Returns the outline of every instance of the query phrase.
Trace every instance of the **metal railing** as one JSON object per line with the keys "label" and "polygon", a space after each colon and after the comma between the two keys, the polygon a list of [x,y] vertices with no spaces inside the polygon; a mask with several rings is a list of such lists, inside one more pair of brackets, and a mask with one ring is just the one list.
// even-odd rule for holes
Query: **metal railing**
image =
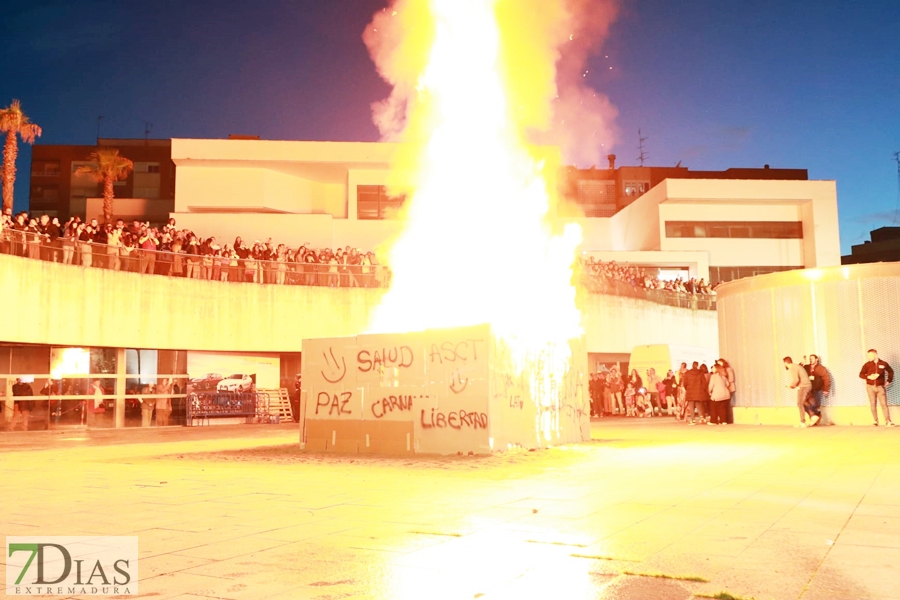
{"label": "metal railing", "polygon": [[237,417],[256,417],[268,413],[268,394],[252,392],[199,392],[189,394],[186,403],[186,425],[191,426],[195,425],[196,420],[202,425],[204,421],[208,422],[210,418]]}
{"label": "metal railing", "polygon": [[[156,251],[63,239],[51,241],[45,236],[26,231],[5,229],[0,232],[0,253],[82,267],[195,279],[229,282],[343,288],[386,288],[390,286],[392,273],[387,265],[355,265],[269,261]],[[588,292],[646,300],[654,303],[695,310],[716,310],[716,295],[683,293],[666,290],[650,290],[616,279],[582,271],[577,279]]]}
{"label": "metal railing", "polygon": [[51,241],[45,236],[33,232],[4,229],[0,234],[0,254],[5,254],[90,268],[227,282],[329,287],[389,288],[391,276],[390,269],[384,265],[355,265],[247,259],[148,250],[88,242],[75,241],[62,238]]}
{"label": "metal railing", "polygon": [[582,273],[581,278],[582,283],[589,292],[600,294],[632,298],[685,309],[716,311],[716,295],[679,292],[667,290],[648,289],[634,285],[628,282],[601,275]]}

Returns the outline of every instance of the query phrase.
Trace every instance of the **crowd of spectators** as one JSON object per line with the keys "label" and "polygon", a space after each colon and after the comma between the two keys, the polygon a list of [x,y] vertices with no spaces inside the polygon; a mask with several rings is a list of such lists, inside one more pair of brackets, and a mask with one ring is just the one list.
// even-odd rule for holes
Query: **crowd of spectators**
{"label": "crowd of spectators", "polygon": [[178,229],[174,218],[161,228],[152,227],[149,222],[134,221],[127,225],[121,218],[112,223],[98,223],[97,218],[86,221],[76,215],[64,223],[46,215],[36,218],[24,212],[14,215],[8,209],[0,218],[0,253],[90,267],[209,280],[342,287],[384,287],[388,284],[389,270],[379,263],[375,254],[350,247],[315,249],[307,244],[294,248],[285,244],[275,244],[272,240],[245,242],[238,236],[232,244],[220,244],[215,237],[202,238],[189,229]]}
{"label": "crowd of spectators", "polygon": [[677,370],[669,369],[665,375],[658,374],[654,368],[647,369],[643,375],[634,369],[627,373],[619,371],[617,365],[608,370],[604,365],[598,372],[590,374],[589,389],[591,401],[591,414],[595,417],[611,416],[640,417],[669,416],[692,425],[698,424],[719,425],[734,422],[729,410],[736,390],[734,370],[726,359],[720,357],[709,367],[694,361],[689,369],[684,361]]}
{"label": "crowd of spectators", "polygon": [[625,264],[619,264],[614,261],[606,262],[597,260],[593,257],[589,257],[583,264],[584,271],[588,277],[594,280],[607,279],[627,283],[636,289],[649,290],[658,290],[688,294],[705,295],[711,295],[715,293],[715,288],[701,278],[680,278],[672,280],[665,280],[658,277],[652,277],[642,268]]}
{"label": "crowd of spectators", "polygon": [[[24,212],[14,215],[9,209],[0,216],[0,253],[84,266],[207,280],[341,287],[387,287],[391,271],[379,262],[375,254],[350,247],[315,249],[306,244],[296,247],[274,243],[271,239],[246,242],[238,236],[232,244],[221,243],[214,237],[203,238],[191,230],[177,228],[175,219],[170,219],[162,228],[152,227],[149,222],[133,221],[127,225],[121,218],[112,223],[99,223],[97,219],[87,221],[76,215],[64,223],[45,215],[37,217]],[[702,279],[688,278],[666,280],[653,276],[639,266],[600,261],[591,256],[582,262],[583,273],[589,285],[607,293],[658,292],[713,298],[716,290]]]}

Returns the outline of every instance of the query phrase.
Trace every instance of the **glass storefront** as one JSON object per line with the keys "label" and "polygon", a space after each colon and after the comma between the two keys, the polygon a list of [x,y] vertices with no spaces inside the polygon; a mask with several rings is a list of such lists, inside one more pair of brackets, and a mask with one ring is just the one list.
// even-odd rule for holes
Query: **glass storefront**
{"label": "glass storefront", "polygon": [[249,353],[117,348],[48,346],[0,343],[0,431],[126,428],[189,425],[187,403],[193,395],[195,404],[211,395],[216,403],[228,403],[230,394],[253,394],[264,412],[279,398],[278,388],[286,389],[295,419],[299,408],[300,353]]}
{"label": "glass storefront", "polygon": [[151,425],[184,425],[184,411],[187,376],[187,352],[180,350],[159,350],[68,347],[6,344],[0,346],[0,431],[62,429],[89,426],[93,428],[137,427]]}

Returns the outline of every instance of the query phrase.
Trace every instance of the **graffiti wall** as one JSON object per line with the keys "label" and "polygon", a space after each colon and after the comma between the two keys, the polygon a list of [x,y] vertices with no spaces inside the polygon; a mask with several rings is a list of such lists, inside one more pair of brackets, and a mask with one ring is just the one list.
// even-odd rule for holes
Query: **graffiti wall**
{"label": "graffiti wall", "polygon": [[[488,325],[393,335],[364,335],[351,338],[304,340],[303,382],[306,393],[306,441],[310,449],[371,452],[383,447],[402,452],[449,454],[474,452],[481,454],[518,447],[539,447],[554,443],[580,441],[589,427],[589,414],[581,389],[582,368],[569,360],[568,379],[551,382],[535,394],[531,379],[538,371],[517,372],[512,355],[492,337]],[[539,357],[533,368],[547,369],[546,357]]]}

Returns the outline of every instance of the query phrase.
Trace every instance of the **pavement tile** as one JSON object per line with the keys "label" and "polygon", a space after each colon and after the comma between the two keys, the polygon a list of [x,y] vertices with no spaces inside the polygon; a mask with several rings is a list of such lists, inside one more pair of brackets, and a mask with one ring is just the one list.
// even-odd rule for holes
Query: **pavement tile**
{"label": "pavement tile", "polygon": [[[284,451],[296,441],[296,429],[237,427],[81,434],[87,441],[77,447],[47,438],[0,438],[0,477],[17,485],[0,489],[5,534],[136,534],[139,538],[143,593],[158,598],[395,598],[406,600],[425,598],[678,598],[691,591],[776,599],[897,598],[893,578],[900,552],[900,436],[874,438],[870,429],[834,427],[807,436],[779,427],[688,428],[665,421],[608,420],[594,425],[598,442],[532,453],[468,459],[319,456]],[[711,580],[708,584],[619,575],[623,572],[700,576]],[[75,469],[81,477],[61,494],[47,493],[47,481],[65,479]]]}

